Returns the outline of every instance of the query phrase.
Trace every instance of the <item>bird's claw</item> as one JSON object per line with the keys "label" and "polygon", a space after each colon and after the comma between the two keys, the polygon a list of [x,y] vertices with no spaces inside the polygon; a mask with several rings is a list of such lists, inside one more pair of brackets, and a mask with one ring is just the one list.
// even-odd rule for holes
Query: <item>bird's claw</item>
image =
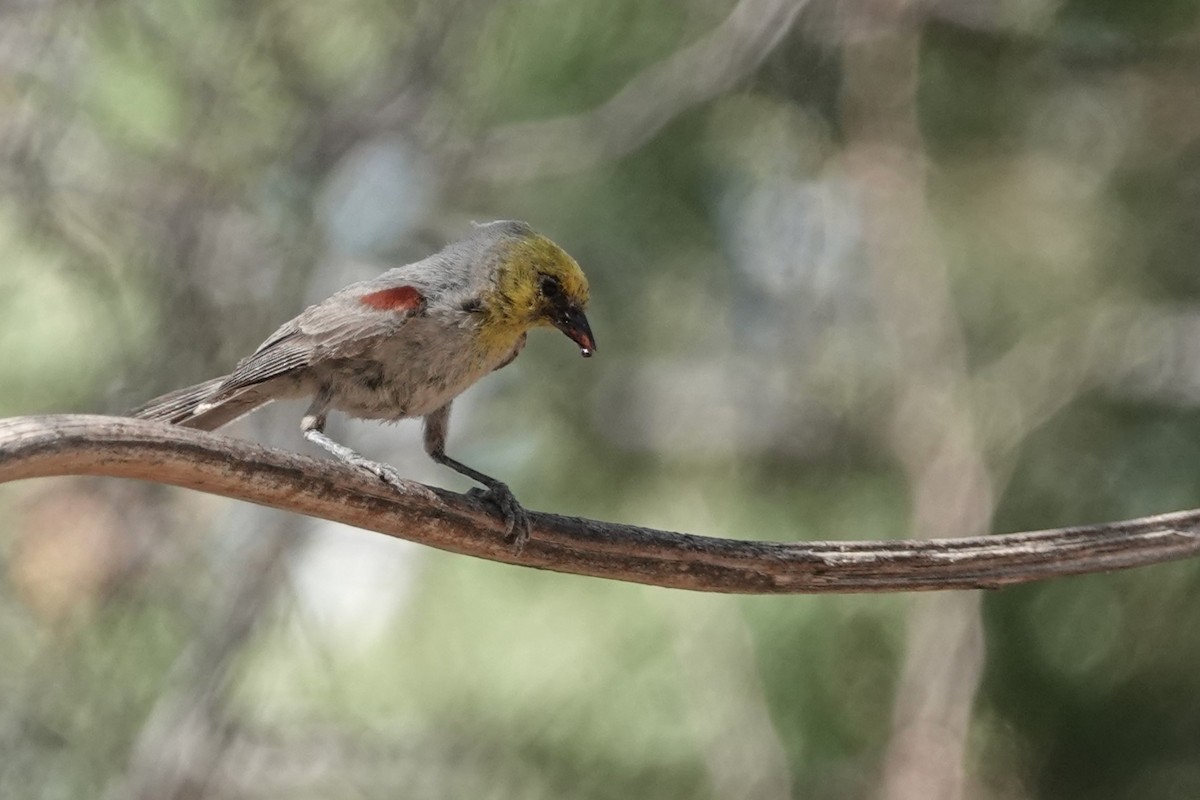
{"label": "bird's claw", "polygon": [[505,522],[505,539],[513,545],[514,553],[520,554],[530,536],[531,522],[528,513],[504,483],[496,483],[485,490],[478,488],[468,491],[469,496],[482,499],[496,506]]}
{"label": "bird's claw", "polygon": [[430,492],[420,484],[401,476],[397,470],[390,466],[374,462],[368,462],[362,466],[388,485],[402,494],[410,495],[417,494],[428,496],[432,496]]}

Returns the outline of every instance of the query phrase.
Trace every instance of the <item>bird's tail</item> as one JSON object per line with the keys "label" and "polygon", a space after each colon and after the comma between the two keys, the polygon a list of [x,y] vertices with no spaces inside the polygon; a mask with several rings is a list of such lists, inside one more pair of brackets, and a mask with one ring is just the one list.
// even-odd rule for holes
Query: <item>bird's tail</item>
{"label": "bird's tail", "polygon": [[165,422],[203,430],[214,430],[237,419],[273,399],[251,388],[222,399],[212,405],[207,405],[208,400],[226,380],[226,375],[196,385],[173,391],[152,400],[129,413],[132,417]]}

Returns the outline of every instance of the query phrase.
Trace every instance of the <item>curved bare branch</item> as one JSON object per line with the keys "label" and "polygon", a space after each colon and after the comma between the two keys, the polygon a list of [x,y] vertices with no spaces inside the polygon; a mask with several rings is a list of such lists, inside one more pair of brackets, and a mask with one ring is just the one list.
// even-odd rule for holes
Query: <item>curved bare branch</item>
{"label": "curved bare branch", "polygon": [[720,539],[534,512],[532,538],[518,555],[503,541],[500,522],[480,500],[415,483],[403,494],[338,462],[319,460],[220,435],[132,419],[83,415],[49,415],[0,419],[0,482],[57,475],[96,475],[139,479],[194,489],[339,522],[461,554],[548,570],[700,591],[755,594],[834,593],[992,588],[1068,575],[1100,572],[1180,559],[1200,553],[1200,509],[1099,525],[956,539],[777,543]]}

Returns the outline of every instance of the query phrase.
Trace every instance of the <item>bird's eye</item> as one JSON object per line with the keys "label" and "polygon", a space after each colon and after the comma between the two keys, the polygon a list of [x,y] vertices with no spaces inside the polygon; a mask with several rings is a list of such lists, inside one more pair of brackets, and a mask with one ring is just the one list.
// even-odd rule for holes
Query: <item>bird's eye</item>
{"label": "bird's eye", "polygon": [[562,288],[558,279],[552,276],[543,274],[539,278],[539,286],[541,294],[545,297],[550,298],[558,297],[562,292]]}

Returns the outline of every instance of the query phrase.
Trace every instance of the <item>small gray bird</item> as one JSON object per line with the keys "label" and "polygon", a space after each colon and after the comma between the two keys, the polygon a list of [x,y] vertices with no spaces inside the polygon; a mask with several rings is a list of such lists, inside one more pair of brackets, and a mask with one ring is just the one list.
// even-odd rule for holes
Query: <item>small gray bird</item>
{"label": "small gray bird", "polygon": [[585,312],[589,293],[588,281],[577,263],[562,248],[521,221],[500,221],[476,226],[470,236],[419,262],[391,269],[376,278],[350,285],[284,324],[251,355],[239,362],[231,374],[160,396],[133,412],[132,416],[213,431],[274,399],[314,398],[301,422],[304,437],[342,460],[400,488],[404,484],[393,468],[367,459],[323,433],[328,411],[336,410],[358,418],[392,421],[423,416],[425,450],[433,460],[479,482],[505,519],[506,533],[520,549],[529,535],[529,517],[505,484],[445,455],[451,401],[480,378],[512,362],[523,349],[529,329],[553,325],[574,341],[586,358],[597,349]]}

